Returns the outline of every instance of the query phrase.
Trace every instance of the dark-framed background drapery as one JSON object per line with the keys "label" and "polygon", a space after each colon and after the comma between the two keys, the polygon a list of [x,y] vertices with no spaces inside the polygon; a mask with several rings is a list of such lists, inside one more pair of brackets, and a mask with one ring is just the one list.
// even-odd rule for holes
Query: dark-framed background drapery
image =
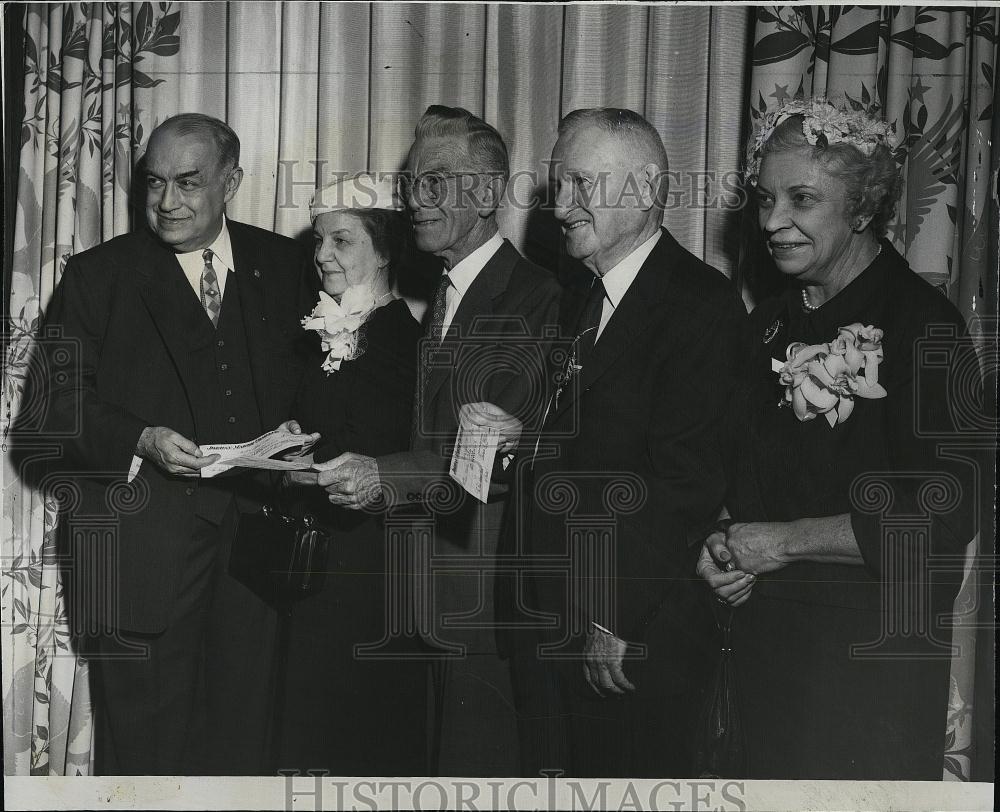
{"label": "dark-framed background drapery", "polygon": [[[155,124],[180,111],[201,111],[227,120],[242,137],[244,184],[229,212],[234,218],[296,237],[308,227],[307,203],[315,183],[333,172],[390,171],[400,167],[419,115],[431,102],[465,106],[495,124],[508,140],[514,176],[501,226],[515,244],[542,262],[556,263],[559,241],[545,212],[527,205],[538,195],[560,115],[581,106],[624,106],[640,111],[661,130],[670,157],[672,196],[664,222],[684,245],[729,274],[736,270],[740,255],[738,195],[734,191],[743,140],[753,118],[789,95],[825,92],[880,106],[906,139],[906,195],[890,236],[917,269],[960,305],[988,358],[996,317],[996,123],[992,103],[997,73],[997,8],[555,5],[146,2],[18,4],[18,94],[24,102],[16,160],[5,166],[16,174],[16,209],[4,224],[9,253],[1,434],[4,443],[2,612],[5,772],[9,774],[85,774],[90,771],[92,730],[86,663],[74,656],[68,633],[55,539],[57,502],[20,479],[6,452],[9,430],[18,412],[35,331],[68,256],[130,229],[132,168]],[[971,577],[959,601],[960,649],[955,661],[945,777],[984,780],[986,767],[976,765],[975,730],[991,744],[992,695],[991,640],[973,622],[987,611]],[[27,439],[28,456],[47,452]],[[982,538],[993,542],[990,522]]]}

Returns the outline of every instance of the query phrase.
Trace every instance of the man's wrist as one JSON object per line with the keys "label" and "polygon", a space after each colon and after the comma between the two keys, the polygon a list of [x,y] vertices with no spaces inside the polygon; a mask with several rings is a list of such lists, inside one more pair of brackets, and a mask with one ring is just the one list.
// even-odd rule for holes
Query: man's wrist
{"label": "man's wrist", "polygon": [[385,489],[382,480],[377,458],[371,457],[371,465],[373,470],[374,492],[372,498],[372,504],[377,506],[386,507]]}
{"label": "man's wrist", "polygon": [[778,534],[778,543],[775,547],[774,555],[777,561],[784,566],[793,563],[806,555],[805,543],[807,535],[802,532],[802,520],[781,523],[781,530]]}
{"label": "man's wrist", "polygon": [[153,428],[147,425],[141,432],[135,447],[135,456],[143,458],[147,458],[148,454],[148,447],[150,439],[152,435]]}

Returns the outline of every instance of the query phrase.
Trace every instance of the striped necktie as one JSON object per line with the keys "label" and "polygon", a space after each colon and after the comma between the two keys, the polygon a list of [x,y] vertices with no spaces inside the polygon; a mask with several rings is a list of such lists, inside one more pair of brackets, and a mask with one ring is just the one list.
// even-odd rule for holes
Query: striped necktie
{"label": "striped necktie", "polygon": [[202,304],[213,325],[217,327],[222,303],[222,299],[219,289],[218,278],[212,263],[214,253],[209,249],[205,249],[203,253],[204,266],[200,282],[200,292]]}

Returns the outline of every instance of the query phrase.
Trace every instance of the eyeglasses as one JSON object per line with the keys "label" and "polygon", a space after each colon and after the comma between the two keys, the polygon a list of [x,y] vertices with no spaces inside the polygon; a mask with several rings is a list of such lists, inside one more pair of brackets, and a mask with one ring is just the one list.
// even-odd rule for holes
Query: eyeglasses
{"label": "eyeglasses", "polygon": [[440,203],[447,195],[447,184],[450,179],[466,177],[473,177],[486,175],[499,177],[499,173],[479,172],[447,172],[432,170],[414,176],[408,173],[401,173],[398,178],[398,192],[401,199],[404,203],[410,200],[411,194],[418,205],[425,203]]}

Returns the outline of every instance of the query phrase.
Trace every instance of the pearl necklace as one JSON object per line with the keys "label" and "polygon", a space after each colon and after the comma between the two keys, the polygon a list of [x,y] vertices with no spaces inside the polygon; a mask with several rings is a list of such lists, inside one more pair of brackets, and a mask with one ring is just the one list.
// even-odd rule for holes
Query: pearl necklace
{"label": "pearl necklace", "polygon": [[[814,312],[819,309],[822,305],[814,305],[810,303],[808,294],[805,288],[800,290],[803,310],[808,313]],[[873,262],[881,254],[881,244],[879,244],[877,251],[871,262]]]}
{"label": "pearl necklace", "polygon": [[807,312],[813,312],[819,309],[820,305],[812,305],[809,300],[807,292],[805,288],[801,289],[802,308]]}

